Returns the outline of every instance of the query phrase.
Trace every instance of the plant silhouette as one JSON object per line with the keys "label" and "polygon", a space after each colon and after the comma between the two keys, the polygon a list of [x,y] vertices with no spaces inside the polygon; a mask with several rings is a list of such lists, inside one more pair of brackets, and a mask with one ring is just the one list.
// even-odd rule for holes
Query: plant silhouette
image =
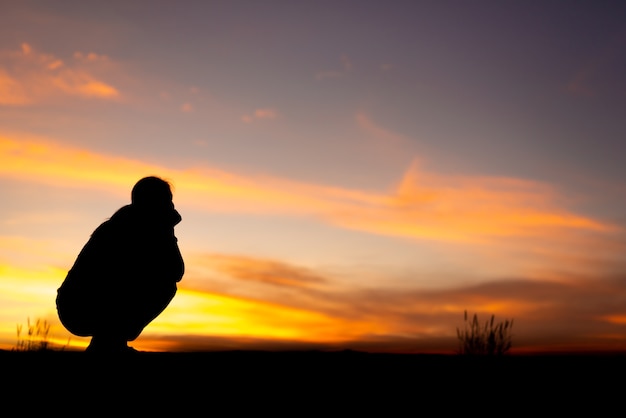
{"label": "plant silhouette", "polygon": [[464,311],[464,329],[457,328],[457,336],[459,340],[459,354],[466,355],[487,355],[491,356],[498,355],[502,355],[508,352],[512,345],[512,338],[511,331],[513,324],[513,320],[495,323],[495,315],[492,315],[490,320],[481,325],[476,314],[474,314],[472,319],[468,321],[468,316],[467,311]]}
{"label": "plant silhouette", "polygon": [[32,324],[30,318],[28,316],[26,329],[23,328],[23,324],[17,324],[16,331],[17,329],[17,343],[13,351],[46,351],[50,349],[50,346],[48,336],[50,328],[50,325],[47,320],[38,319]]}
{"label": "plant silhouette", "polygon": [[58,315],[63,325],[74,335],[93,337],[86,351],[97,353],[128,352],[135,351],[126,344],[136,339],[147,325],[165,309],[177,292],[177,285],[184,273],[184,263],[174,233],[174,226],[181,222],[181,216],[174,208],[170,183],[158,177],[150,176],[137,181],[131,192],[131,204],[122,207],[96,229],[81,251],[58,291],[56,300]]}

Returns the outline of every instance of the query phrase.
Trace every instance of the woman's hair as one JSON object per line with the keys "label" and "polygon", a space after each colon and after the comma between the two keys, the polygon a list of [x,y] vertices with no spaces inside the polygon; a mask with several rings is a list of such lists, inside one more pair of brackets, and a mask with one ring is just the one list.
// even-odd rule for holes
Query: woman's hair
{"label": "woman's hair", "polygon": [[131,204],[139,206],[146,206],[163,205],[171,202],[173,197],[170,183],[156,176],[149,176],[141,179],[135,184],[131,192]]}

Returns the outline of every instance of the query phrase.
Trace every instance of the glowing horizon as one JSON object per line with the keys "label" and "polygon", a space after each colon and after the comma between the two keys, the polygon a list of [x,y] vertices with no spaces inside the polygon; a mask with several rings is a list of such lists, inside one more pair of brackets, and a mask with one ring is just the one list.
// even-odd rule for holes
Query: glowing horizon
{"label": "glowing horizon", "polygon": [[[521,5],[499,8],[405,4],[390,9],[371,1],[333,5],[329,13],[314,3],[294,8],[272,2],[242,10],[234,5],[186,5],[169,14],[140,1],[129,5],[119,2],[87,8],[74,4],[63,12],[38,0],[6,6],[0,24],[0,183],[3,194],[0,222],[0,349],[15,347],[17,325],[39,318],[49,321],[51,343],[81,350],[89,340],[69,335],[57,320],[54,303],[57,289],[92,231],[129,200],[131,186],[142,177],[155,174],[172,182],[175,204],[184,219],[175,229],[187,268],[174,301],[132,345],[142,350],[295,349],[315,348],[402,352],[454,352],[464,311],[499,320],[514,319],[514,352],[626,350],[625,271],[624,167],[623,76],[619,71],[624,57],[620,23],[599,6],[583,5],[569,17],[547,6],[544,20]],[[581,40],[576,16],[585,16],[596,41]]]}

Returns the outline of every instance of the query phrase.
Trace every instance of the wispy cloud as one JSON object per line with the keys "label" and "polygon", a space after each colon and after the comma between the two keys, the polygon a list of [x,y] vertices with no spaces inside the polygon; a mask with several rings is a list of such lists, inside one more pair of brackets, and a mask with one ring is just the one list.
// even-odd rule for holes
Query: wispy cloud
{"label": "wispy cloud", "polygon": [[[101,62],[109,62],[110,58],[106,55],[94,53],[94,52],[85,53],[78,51],[73,54],[74,58],[78,61],[86,63]],[[28,44],[23,44],[26,45]]]}
{"label": "wispy cloud", "polygon": [[602,76],[607,72],[620,71],[620,66],[616,65],[626,49],[626,31],[622,30],[616,34],[583,65],[574,74],[565,86],[565,90],[572,95],[585,96],[590,97],[596,95],[598,92],[607,93],[617,86],[604,86],[604,80],[611,80],[615,78]]}
{"label": "wispy cloud", "polygon": [[242,121],[246,123],[251,123],[255,121],[262,120],[272,120],[276,119],[279,115],[279,113],[276,109],[272,108],[259,108],[250,114],[243,115],[241,118]]}
{"label": "wispy cloud", "polygon": [[355,123],[357,128],[364,133],[362,143],[378,156],[389,156],[393,161],[404,160],[410,153],[412,140],[406,136],[383,128],[372,121],[372,119],[362,112],[357,112],[354,117]]}
{"label": "wispy cloud", "polygon": [[384,212],[378,207],[362,208],[358,217],[348,213],[338,217],[338,221],[346,225],[401,236],[458,241],[473,241],[501,237],[542,236],[549,228],[579,229],[601,231],[609,231],[611,227],[600,222],[571,213],[557,205],[559,195],[547,185],[535,182],[509,178],[454,176],[437,175],[421,170],[418,164],[414,164],[406,173],[393,192],[386,197]]}
{"label": "wispy cloud", "polygon": [[19,106],[27,105],[66,96],[103,99],[115,99],[120,97],[120,92],[112,85],[97,77],[92,70],[94,65],[98,65],[109,62],[108,57],[92,53],[85,54],[78,52],[67,61],[53,55],[39,52],[27,43],[23,43],[20,50],[0,51],[0,105]]}
{"label": "wispy cloud", "polygon": [[303,287],[324,283],[327,279],[305,268],[292,265],[281,261],[235,255],[223,254],[207,254],[202,261],[205,265],[221,273],[240,280],[251,281],[280,286],[290,286]]}
{"label": "wispy cloud", "polygon": [[352,71],[353,67],[352,63],[349,57],[345,54],[343,54],[340,58],[340,60],[342,64],[343,69],[345,72],[349,72]]}
{"label": "wispy cloud", "polygon": [[352,62],[346,54],[342,54],[340,58],[340,63],[341,69],[337,69],[320,71],[315,74],[315,78],[318,80],[332,79],[337,78],[341,78],[345,76],[351,72],[353,68]]}
{"label": "wispy cloud", "polygon": [[446,241],[486,243],[505,238],[525,237],[537,240],[557,237],[566,231],[613,232],[618,228],[593,218],[574,213],[561,206],[559,194],[548,185],[520,179],[437,175],[423,170],[416,164],[409,168],[396,186],[387,191],[375,192],[302,182],[264,175],[244,176],[213,168],[202,167],[178,170],[120,157],[98,154],[48,141],[24,138],[17,139],[0,136],[0,176],[64,186],[77,185],[108,189],[120,193],[141,176],[158,173],[173,180],[179,191],[178,201],[204,210],[267,213],[287,213],[313,217],[340,227],[399,237]]}

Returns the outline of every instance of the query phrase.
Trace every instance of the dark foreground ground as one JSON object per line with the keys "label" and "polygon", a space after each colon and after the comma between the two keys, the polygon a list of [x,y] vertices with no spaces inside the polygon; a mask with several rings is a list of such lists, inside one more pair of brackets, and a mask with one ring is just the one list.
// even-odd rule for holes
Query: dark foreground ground
{"label": "dark foreground ground", "polygon": [[176,416],[211,415],[226,408],[230,415],[271,413],[275,415],[308,416],[304,411],[325,411],[332,416],[379,412],[385,416],[416,415],[436,407],[439,413],[480,411],[481,416],[509,415],[515,411],[562,413],[592,408],[596,416],[608,413],[618,406],[622,411],[626,393],[626,355],[578,355],[508,356],[501,358],[470,358],[453,355],[401,355],[352,352],[220,352],[194,353],[143,353],[114,357],[99,357],[80,352],[0,352],[3,374],[2,397],[9,403],[19,399],[35,409],[44,405],[52,411],[63,407],[68,413],[96,411],[109,414],[115,412],[169,415],[175,409]]}

